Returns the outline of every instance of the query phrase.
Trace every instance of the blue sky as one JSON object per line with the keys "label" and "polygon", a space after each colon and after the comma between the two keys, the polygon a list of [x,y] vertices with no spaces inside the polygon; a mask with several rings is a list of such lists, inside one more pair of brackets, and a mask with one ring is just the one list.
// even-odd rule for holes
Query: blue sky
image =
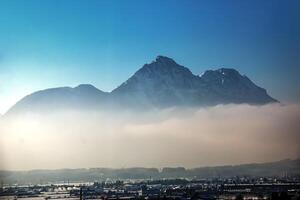
{"label": "blue sky", "polygon": [[270,95],[286,103],[300,103],[300,11],[300,1],[294,0],[283,1],[269,0],[260,1],[240,0],[175,1],[159,0],[160,1],[126,0],[113,1],[91,0],[87,1],[81,0],[22,0],[0,0],[0,113],[4,113],[8,108],[25,95],[40,89],[63,86],[75,86],[81,83],[90,83],[102,90],[109,91],[118,86],[130,76],[145,63],[149,63],[158,55],[163,55],[171,57],[181,64],[191,69],[192,73],[199,74],[207,69],[215,69],[221,67],[230,67],[235,68],[252,79],[257,84],[267,89]]}

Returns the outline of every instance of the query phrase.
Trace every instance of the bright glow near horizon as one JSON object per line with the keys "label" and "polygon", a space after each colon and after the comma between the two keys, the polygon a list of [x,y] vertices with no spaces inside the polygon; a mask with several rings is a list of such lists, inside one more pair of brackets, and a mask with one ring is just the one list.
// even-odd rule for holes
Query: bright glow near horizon
{"label": "bright glow near horizon", "polygon": [[293,159],[299,158],[300,152],[299,144],[300,114],[300,105],[283,106],[278,104],[271,104],[263,106],[235,105],[218,106],[193,110],[169,109],[145,113],[103,112],[67,112],[44,116],[35,115],[2,121],[0,125],[0,154],[1,160],[0,169],[20,170],[29,169],[44,169],[106,167],[120,168],[127,167],[152,167],[181,166],[189,168],[206,166],[274,161],[289,158]]}

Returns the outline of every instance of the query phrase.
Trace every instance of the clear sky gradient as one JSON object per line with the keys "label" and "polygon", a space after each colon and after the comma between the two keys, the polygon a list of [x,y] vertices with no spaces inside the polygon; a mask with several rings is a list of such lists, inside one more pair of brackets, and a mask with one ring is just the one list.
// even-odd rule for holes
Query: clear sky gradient
{"label": "clear sky gradient", "polygon": [[235,68],[252,79],[257,84],[267,89],[270,95],[279,100],[286,103],[300,103],[300,1],[296,0],[279,1],[275,0],[215,1],[174,1],[161,0],[157,1],[127,0],[112,1],[56,0],[18,0],[0,0],[0,113],[4,113],[11,106],[24,96],[37,90],[53,87],[66,86],[75,86],[81,83],[90,83],[102,90],[109,91],[118,86],[144,64],[152,61],[158,55],[164,55],[175,59],[178,63],[190,68],[193,73],[198,74],[207,69],[215,69],[221,67],[230,67]]}

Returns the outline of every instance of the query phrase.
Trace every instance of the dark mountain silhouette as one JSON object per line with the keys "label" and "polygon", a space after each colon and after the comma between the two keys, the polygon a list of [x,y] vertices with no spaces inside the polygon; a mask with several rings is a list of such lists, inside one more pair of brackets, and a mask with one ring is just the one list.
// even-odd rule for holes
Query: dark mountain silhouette
{"label": "dark mountain silhouette", "polygon": [[194,75],[189,69],[178,64],[170,58],[162,56],[158,56],[152,63],[146,64],[127,80],[118,87],[109,93],[100,90],[91,85],[80,85],[74,88],[66,87],[47,89],[30,94],[22,99],[7,112],[10,113],[15,113],[51,111],[61,109],[107,109],[118,106],[122,108],[131,109],[165,108],[175,106],[211,106],[219,104],[239,103],[256,104],[260,105],[269,103],[278,102],[267,94],[266,90],[256,85],[247,77],[234,69],[224,68],[216,70],[208,70],[201,76]]}
{"label": "dark mountain silhouette", "polygon": [[236,165],[215,166],[207,167],[203,167],[188,169],[181,167],[168,167],[164,168],[160,171],[156,168],[145,168],[141,167],[117,169],[107,168],[73,169],[42,170],[20,171],[8,171],[0,170],[0,180],[5,183],[20,183],[18,184],[33,183],[38,184],[42,181],[47,182],[56,182],[68,180],[72,182],[88,182],[97,180],[116,179],[147,179],[151,176],[153,179],[172,178],[226,178],[239,176],[241,177],[245,176],[252,177],[282,177],[283,175],[294,176],[300,176],[300,159],[290,160],[291,159],[281,160],[281,161],[265,163],[259,163]]}
{"label": "dark mountain silhouette", "polygon": [[72,109],[96,109],[99,105],[104,104],[107,99],[109,93],[104,92],[98,89],[91,85],[87,84],[82,84],[74,88],[68,87],[64,87],[54,88],[38,91],[26,96],[14,105],[8,112],[8,114],[32,112],[40,112],[57,110]]}

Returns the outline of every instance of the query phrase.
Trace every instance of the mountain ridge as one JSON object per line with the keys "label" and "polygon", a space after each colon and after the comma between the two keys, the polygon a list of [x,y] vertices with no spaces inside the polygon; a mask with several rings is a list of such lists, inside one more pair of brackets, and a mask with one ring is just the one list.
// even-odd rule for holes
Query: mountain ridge
{"label": "mountain ridge", "polygon": [[268,95],[266,90],[253,83],[246,75],[242,75],[236,70],[232,68],[222,68],[215,70],[206,70],[201,76],[195,75],[187,68],[178,64],[171,58],[164,56],[157,56],[155,60],[148,64],[144,65],[139,69],[135,73],[119,86],[110,92],[105,92],[97,88],[90,84],[81,84],[75,87],[65,87],[53,88],[37,91],[24,97],[9,109],[7,113],[19,113],[31,111],[40,111],[66,108],[75,109],[83,108],[94,109],[98,109],[116,107],[135,109],[166,108],[176,106],[213,106],[213,105],[234,103],[238,104],[245,103],[258,105],[279,102]]}
{"label": "mountain ridge", "polygon": [[227,165],[207,166],[191,168],[177,167],[165,167],[160,170],[158,168],[150,167],[140,167],[118,168],[109,168],[107,167],[103,168],[99,167],[95,168],[79,168],[47,169],[23,170],[0,170],[0,179],[7,183],[29,183],[27,182],[36,183],[40,183],[41,180],[49,182],[56,182],[63,181],[67,179],[71,181],[94,181],[96,178],[101,179],[147,179],[151,177],[155,179],[170,178],[221,178],[219,177],[230,178],[238,176],[242,177],[246,176],[251,177],[276,177],[280,178],[284,174],[299,176],[300,174],[300,158],[296,159],[287,159],[271,162],[255,163],[251,163],[231,165]]}

